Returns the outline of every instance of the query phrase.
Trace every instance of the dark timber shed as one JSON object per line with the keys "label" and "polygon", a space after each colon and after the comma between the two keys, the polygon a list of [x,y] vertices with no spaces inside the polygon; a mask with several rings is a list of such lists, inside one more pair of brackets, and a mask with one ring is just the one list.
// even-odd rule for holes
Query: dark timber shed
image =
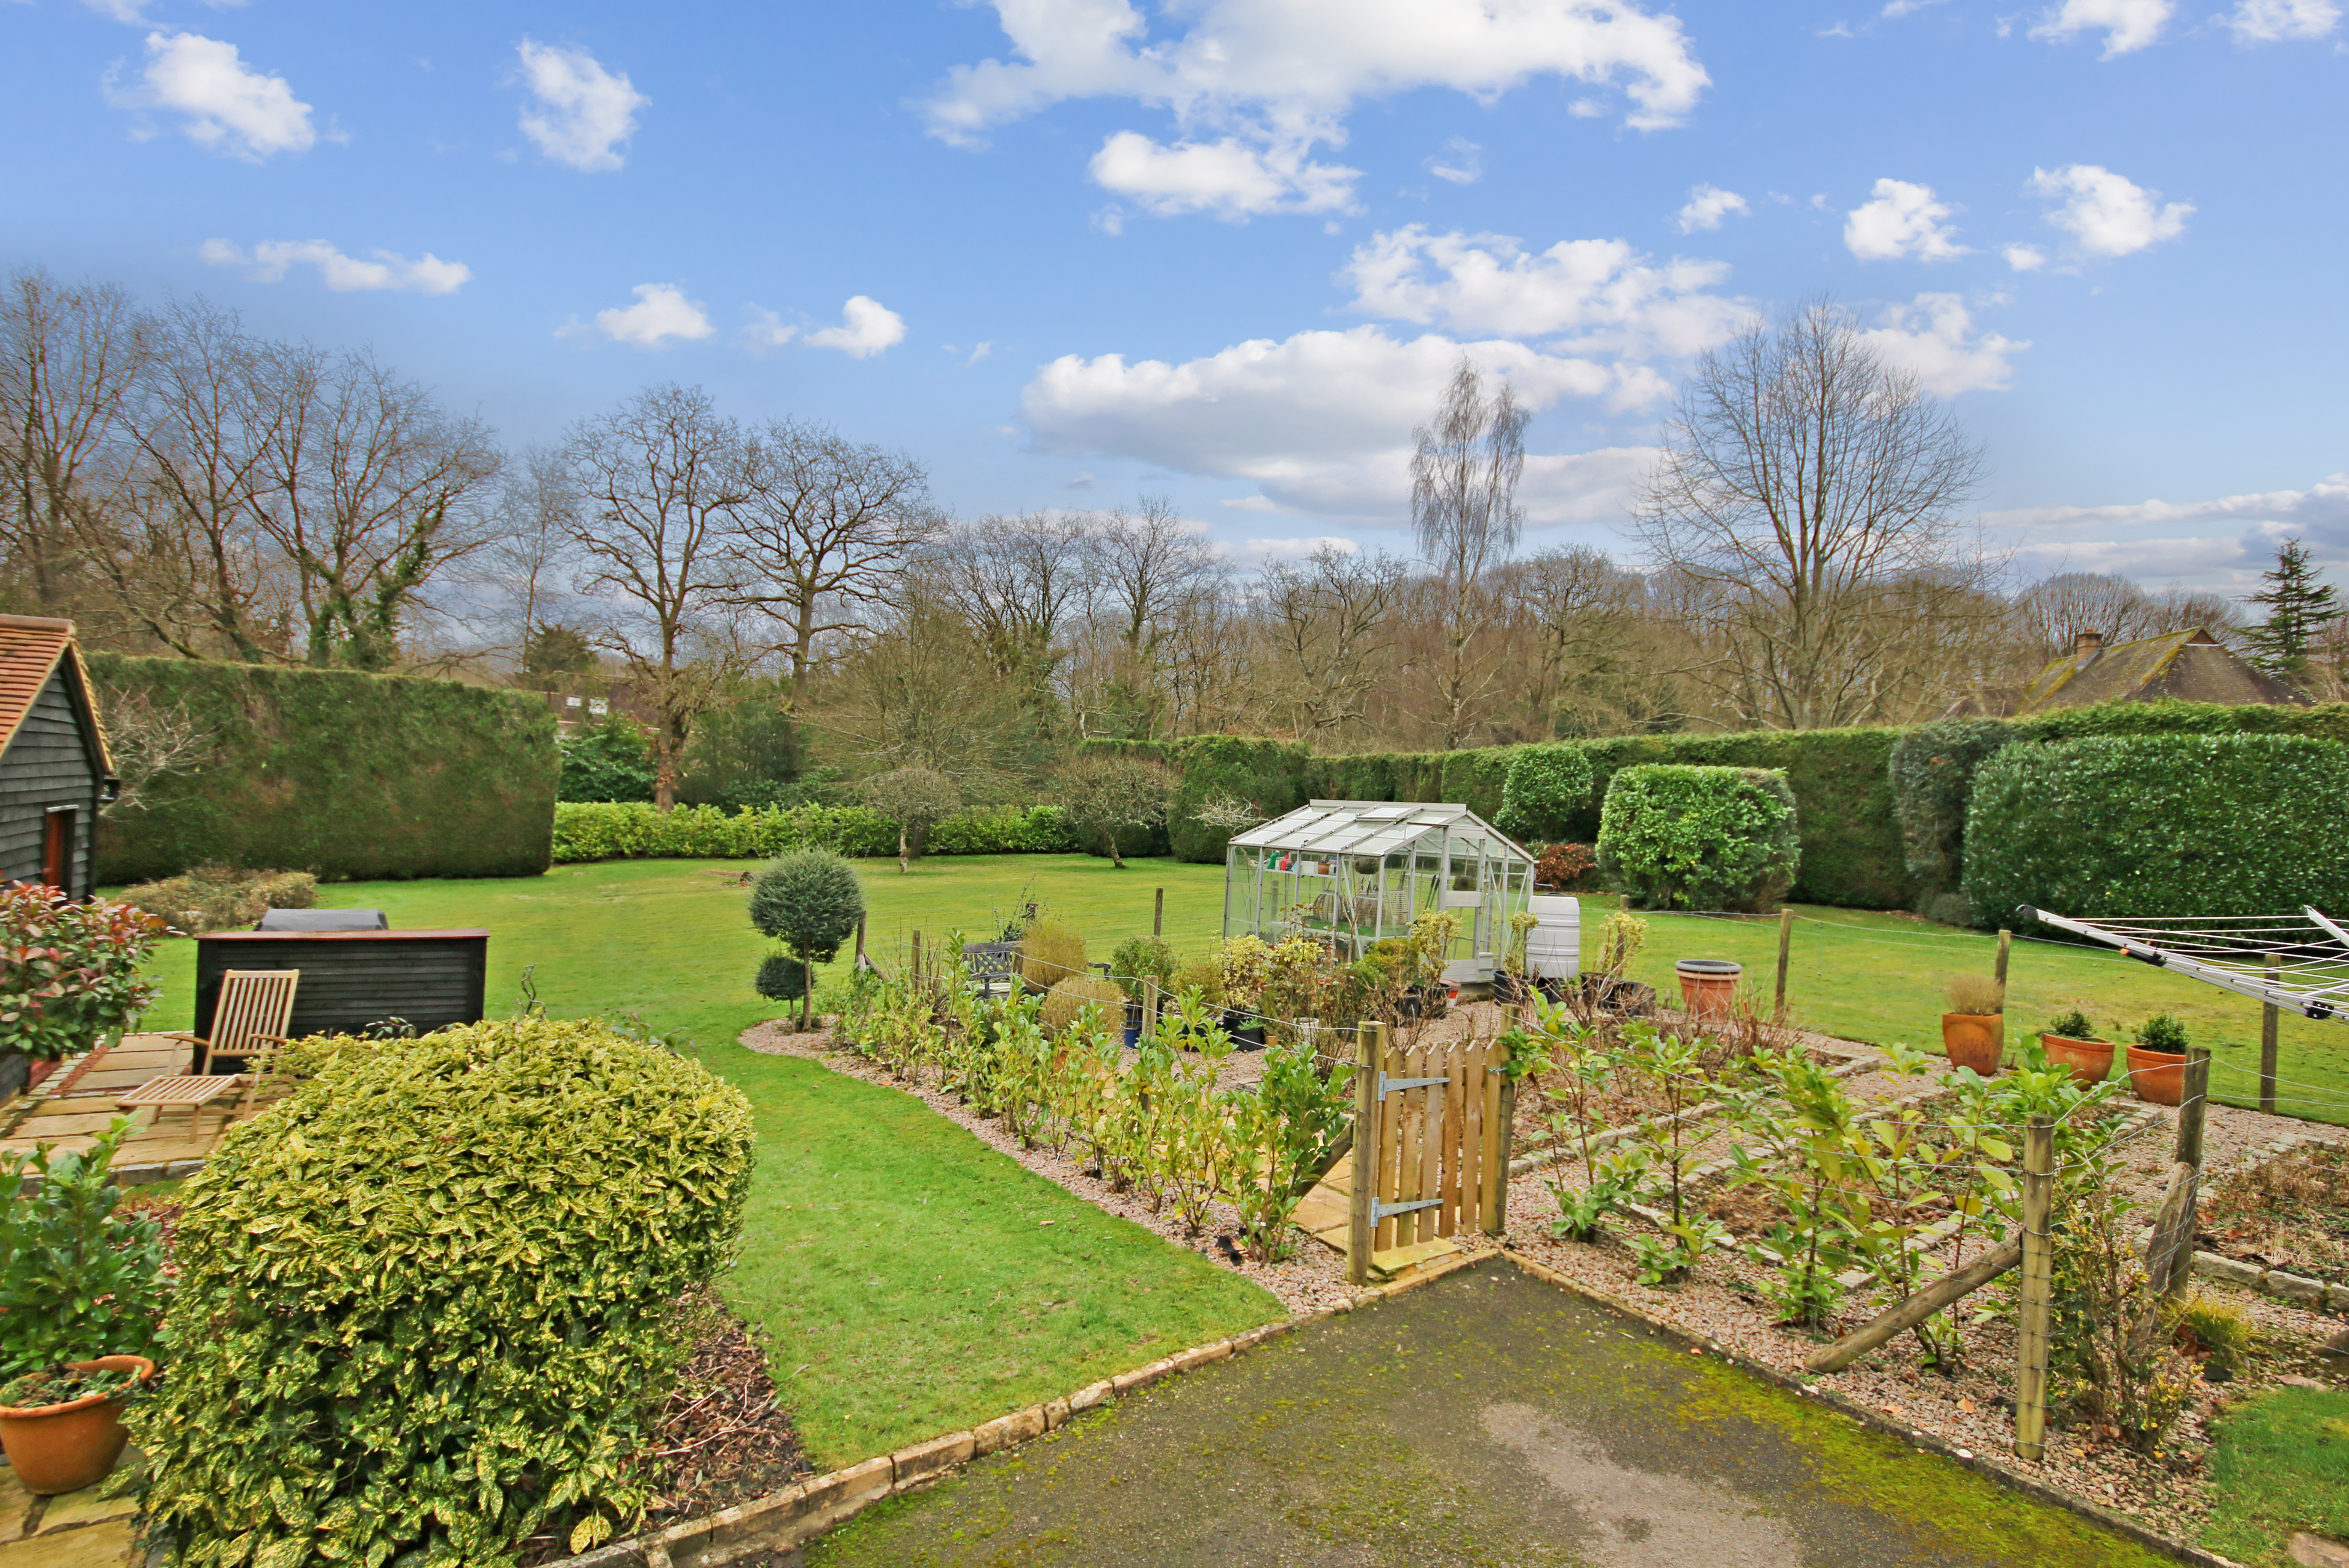
{"label": "dark timber shed", "polygon": [[115,768],[90,682],[69,621],[0,614],[0,879],[47,883],[79,899],[94,892],[95,870],[92,846],[98,810],[116,791]]}

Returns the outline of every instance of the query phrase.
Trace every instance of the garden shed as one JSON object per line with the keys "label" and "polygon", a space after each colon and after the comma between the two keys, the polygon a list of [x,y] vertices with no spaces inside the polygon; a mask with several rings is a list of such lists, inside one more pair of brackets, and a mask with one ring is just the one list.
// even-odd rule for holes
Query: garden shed
{"label": "garden shed", "polygon": [[0,614],[0,876],[14,882],[47,883],[79,899],[94,892],[95,866],[91,851],[98,810],[117,789],[114,766],[92,687],[70,621]]}
{"label": "garden shed", "polygon": [[1234,836],[1228,843],[1223,930],[1226,938],[1252,933],[1270,944],[1299,934],[1328,940],[1350,960],[1382,938],[1407,935],[1418,915],[1439,910],[1458,915],[1462,928],[1446,956],[1445,979],[1463,984],[1489,983],[1513,936],[1511,916],[1529,911],[1537,858],[1464,805],[1317,799],[1285,816]]}

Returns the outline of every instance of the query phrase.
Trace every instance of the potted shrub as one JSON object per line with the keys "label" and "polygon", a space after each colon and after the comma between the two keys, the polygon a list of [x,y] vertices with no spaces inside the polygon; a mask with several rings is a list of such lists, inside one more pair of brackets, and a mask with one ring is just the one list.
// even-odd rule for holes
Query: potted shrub
{"label": "potted shrub", "polygon": [[1742,975],[1742,965],[1725,959],[1687,959],[1675,962],[1674,969],[1682,995],[1683,1008],[1691,1024],[1700,1028],[1725,1021],[1731,1011],[1735,990]]}
{"label": "potted shrub", "polygon": [[1226,941],[1220,954],[1222,999],[1228,1009],[1226,1025],[1241,1048],[1257,1048],[1264,1046],[1266,1023],[1262,1012],[1264,988],[1268,980],[1269,947],[1251,933]]}
{"label": "potted shrub", "polygon": [[56,1495],[95,1485],[111,1470],[129,1440],[119,1415],[127,1399],[154,1375],[154,1362],[140,1356],[112,1356],[71,1362],[20,1376],[0,1388],[0,1441],[19,1484],[36,1496]]}
{"label": "potted shrub", "polygon": [[2183,1097],[2188,1033],[2181,1020],[2167,1011],[2155,1015],[2137,1029],[2127,1053],[2128,1074],[2134,1094],[2153,1105],[2178,1106]]}
{"label": "potted shrub", "polygon": [[1997,1074],[2003,1054],[2003,986],[1993,977],[1974,973],[1952,976],[1945,985],[1949,1010],[1942,1017],[1945,1053],[1953,1067],[1971,1068],[1984,1078]]}
{"label": "potted shrub", "polygon": [[2051,1065],[2067,1069],[2077,1083],[2091,1087],[2105,1080],[2109,1075],[2115,1051],[2114,1043],[2095,1038],[2091,1022],[2083,1012],[2075,1008],[2054,1019],[2039,1039]]}

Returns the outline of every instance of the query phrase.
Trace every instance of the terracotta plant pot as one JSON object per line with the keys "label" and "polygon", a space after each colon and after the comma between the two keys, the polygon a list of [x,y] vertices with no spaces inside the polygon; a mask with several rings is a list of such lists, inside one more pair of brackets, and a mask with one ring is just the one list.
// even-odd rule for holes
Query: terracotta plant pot
{"label": "terracotta plant pot", "polygon": [[1942,1016],[1945,1053],[1952,1067],[1969,1068],[1983,1078],[1992,1077],[2000,1070],[2003,1051],[2003,1020],[2002,1015],[1969,1015],[1950,1013]]}
{"label": "terracotta plant pot", "polygon": [[1712,959],[1690,959],[1676,962],[1675,972],[1681,988],[1684,1010],[1691,1023],[1700,1028],[1726,1020],[1731,1012],[1735,988],[1742,975],[1742,965],[1733,961]]}
{"label": "terracotta plant pot", "polygon": [[2078,1084],[2091,1087],[2105,1080],[2109,1076],[2116,1047],[2112,1042],[2079,1039],[2044,1032],[2039,1038],[2050,1064],[2066,1068]]}
{"label": "terracotta plant pot", "polygon": [[[128,1442],[120,1418],[123,1397],[94,1394],[75,1400],[42,1407],[0,1407],[0,1441],[19,1483],[35,1495],[56,1495],[94,1485],[110,1471]],[[153,1377],[154,1362],[137,1356],[114,1356],[67,1364],[72,1369],[132,1372],[140,1384]]]}
{"label": "terracotta plant pot", "polygon": [[2133,1092],[2141,1099],[2153,1104],[2175,1107],[2183,1099],[2186,1055],[2148,1050],[2133,1044],[2127,1047],[2128,1076]]}

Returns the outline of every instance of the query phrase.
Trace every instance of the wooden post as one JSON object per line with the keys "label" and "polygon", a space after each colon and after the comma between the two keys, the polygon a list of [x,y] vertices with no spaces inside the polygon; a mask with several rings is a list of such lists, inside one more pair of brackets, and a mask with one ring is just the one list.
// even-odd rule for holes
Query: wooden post
{"label": "wooden post", "polygon": [[1144,981],[1144,987],[1142,1023],[1142,1037],[1147,1039],[1156,1033],[1159,1008],[1159,984],[1154,978]]}
{"label": "wooden post", "polygon": [[2200,1168],[2203,1162],[2204,1131],[2211,1055],[2207,1047],[2189,1047],[2174,1157],[2176,1161]]}
{"label": "wooden post", "polygon": [[1154,922],[1154,937],[1163,937],[1164,902],[1164,887],[1160,887],[1155,890]]}
{"label": "wooden post", "polygon": [[1813,1353],[1806,1361],[1806,1369],[1817,1373],[1838,1372],[1868,1352],[1966,1295],[2020,1262],[2021,1247],[2017,1239],[1980,1255],[1974,1262],[1909,1296],[1907,1300],[1838,1341]]}
{"label": "wooden post", "polygon": [[861,971],[864,966],[865,954],[866,923],[864,917],[860,916],[857,924],[855,937],[855,961],[853,966],[853,971]]}
{"label": "wooden post", "polygon": [[1514,1110],[1516,1090],[1516,1079],[1504,1078],[1500,1087],[1492,1192],[1485,1227],[1486,1233],[1495,1236],[1505,1235],[1506,1229],[1506,1200],[1508,1189],[1508,1170],[1512,1153]]}
{"label": "wooden post", "polygon": [[1354,1285],[1367,1284],[1372,1246],[1379,1155],[1377,1081],[1383,1046],[1371,1024],[1358,1024],[1355,1045],[1355,1114],[1349,1202],[1347,1278]]}
{"label": "wooden post", "polygon": [[2002,1060],[2005,1043],[2004,1024],[2004,993],[2008,979],[2012,938],[2012,931],[2002,927],[1998,933],[1994,975],[2000,989],[1999,1021],[1999,1045]]}
{"label": "wooden post", "polygon": [[2034,1463],[2044,1459],[2052,1287],[2052,1238],[2049,1233],[2054,1180],[2054,1131],[2051,1119],[2043,1114],[2031,1117],[2026,1131],[2022,1196],[2022,1268],[2014,1452],[2018,1458]]}
{"label": "wooden post", "polygon": [[1790,908],[1782,908],[1779,923],[1775,995],[1775,1019],[1782,1024],[1785,1016],[1791,937],[1794,916]]}
{"label": "wooden post", "polygon": [[909,972],[913,982],[918,986],[923,978],[923,951],[922,934],[918,929],[912,933],[912,944]]}
{"label": "wooden post", "polygon": [[[2261,1049],[2259,1108],[2262,1113],[2274,1114],[2276,1106],[2276,1080],[2278,1062],[2280,1010],[2271,1002],[2263,1006]],[[2271,987],[2280,984],[2280,956],[2271,954],[2265,955],[2265,977]]]}

